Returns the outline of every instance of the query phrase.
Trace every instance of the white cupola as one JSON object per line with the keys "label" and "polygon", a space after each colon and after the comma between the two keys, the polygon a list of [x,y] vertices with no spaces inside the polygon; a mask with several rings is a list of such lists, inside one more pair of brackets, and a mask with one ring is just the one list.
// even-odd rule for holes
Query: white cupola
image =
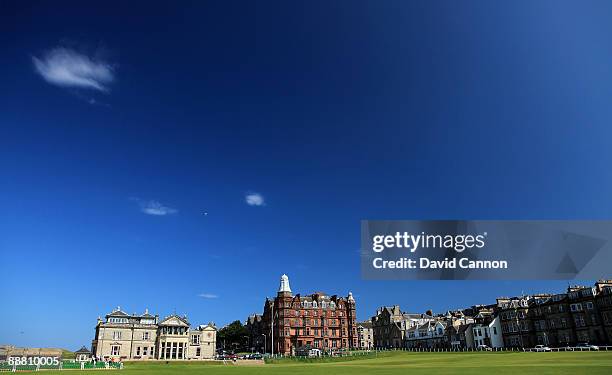
{"label": "white cupola", "polygon": [[281,276],[280,283],[280,284],[278,292],[281,293],[286,292],[291,293],[291,292],[288,275],[284,274]]}

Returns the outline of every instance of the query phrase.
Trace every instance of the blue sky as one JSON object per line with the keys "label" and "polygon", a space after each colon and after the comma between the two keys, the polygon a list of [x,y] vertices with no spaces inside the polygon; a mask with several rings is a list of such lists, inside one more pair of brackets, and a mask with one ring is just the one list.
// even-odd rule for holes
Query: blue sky
{"label": "blue sky", "polygon": [[370,317],[380,305],[399,304],[407,311],[441,310],[493,302],[496,296],[564,289],[568,282],[367,282],[360,279],[358,251],[361,219],[607,219],[611,218],[612,52],[609,2],[520,1],[513,4],[498,2],[310,2],[306,5],[284,2],[202,2],[174,4],[107,2],[3,2],[0,8],[0,135],[0,294],[0,343],[75,348],[91,343],[96,317],[119,305],[128,312],[185,313],[195,325],[214,320],[219,326],[261,310],[266,296],[274,296],[281,273],[288,273],[294,292],[355,293],[360,320]]}

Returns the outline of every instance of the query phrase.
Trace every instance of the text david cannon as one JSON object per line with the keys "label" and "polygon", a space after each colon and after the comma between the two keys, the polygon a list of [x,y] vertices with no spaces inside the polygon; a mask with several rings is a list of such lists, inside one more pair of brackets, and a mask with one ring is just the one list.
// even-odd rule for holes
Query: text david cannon
{"label": "text david cannon", "polygon": [[372,264],[374,268],[379,269],[458,269],[508,269],[508,262],[505,260],[470,260],[469,258],[451,259],[446,258],[443,260],[431,260],[425,257],[420,257],[418,263],[416,259],[402,258],[395,260],[385,260],[382,258],[375,258]]}

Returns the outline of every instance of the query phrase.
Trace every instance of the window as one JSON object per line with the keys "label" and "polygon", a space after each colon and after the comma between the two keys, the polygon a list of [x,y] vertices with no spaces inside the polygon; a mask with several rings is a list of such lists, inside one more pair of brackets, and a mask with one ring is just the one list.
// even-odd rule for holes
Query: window
{"label": "window", "polygon": [[142,348],[138,347],[136,349],[136,356],[140,356],[141,349]]}
{"label": "window", "polygon": [[113,340],[121,340],[122,334],[122,332],[120,331],[113,331]]}
{"label": "window", "polygon": [[573,304],[569,307],[571,307],[571,311],[574,312],[578,311],[582,311],[582,305],[580,304]]}
{"label": "window", "polygon": [[120,346],[118,345],[115,345],[111,346],[111,355],[114,356],[118,356],[120,352]]}
{"label": "window", "polygon": [[143,340],[149,340],[150,338],[150,332],[143,332]]}
{"label": "window", "polygon": [[589,310],[593,310],[593,303],[591,302],[587,302],[586,305],[587,309]]}
{"label": "window", "polygon": [[143,347],[143,356],[146,356],[147,354],[148,347]]}
{"label": "window", "polygon": [[497,331],[496,327],[492,327],[493,331],[493,335],[497,335]]}
{"label": "window", "polygon": [[584,317],[581,315],[577,316],[575,316],[574,319],[576,327],[581,327],[585,325]]}
{"label": "window", "polygon": [[201,354],[201,349],[202,348],[198,347],[196,349],[196,355],[198,358]]}

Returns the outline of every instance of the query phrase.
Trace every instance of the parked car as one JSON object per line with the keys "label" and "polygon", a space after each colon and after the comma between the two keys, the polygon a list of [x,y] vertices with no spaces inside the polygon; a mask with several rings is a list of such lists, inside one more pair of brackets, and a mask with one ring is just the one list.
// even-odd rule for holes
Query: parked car
{"label": "parked car", "polygon": [[486,345],[482,344],[483,345],[478,345],[476,349],[476,350],[483,351],[492,351],[492,348]]}
{"label": "parked car", "polygon": [[588,343],[584,342],[585,343],[578,343],[576,347],[581,349],[595,350],[599,350],[599,347],[595,345],[592,345]]}
{"label": "parked car", "polygon": [[550,352],[551,350],[552,349],[547,346],[543,345],[536,345],[532,351],[539,352]]}

